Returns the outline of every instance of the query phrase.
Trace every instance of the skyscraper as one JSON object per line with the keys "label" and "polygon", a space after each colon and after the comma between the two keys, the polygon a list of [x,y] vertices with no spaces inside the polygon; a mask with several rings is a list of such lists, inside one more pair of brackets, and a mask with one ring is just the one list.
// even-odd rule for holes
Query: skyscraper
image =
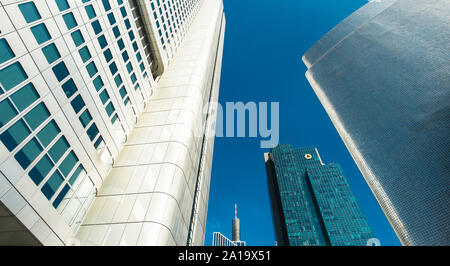
{"label": "skyscraper", "polygon": [[237,217],[237,204],[235,204],[235,216],[233,220],[232,221],[232,240],[228,239],[227,237],[222,234],[218,232],[214,232],[213,235],[213,240],[212,245],[215,246],[246,246],[246,242],[245,241],[241,241],[240,236],[240,221]]}
{"label": "skyscraper", "polygon": [[35,245],[203,245],[204,239],[214,139],[215,112],[209,103],[217,101],[220,77],[225,23],[222,0],[76,0],[51,0],[47,1],[0,1],[0,116],[0,244]]}
{"label": "skyscraper", "polygon": [[374,238],[373,234],[357,202],[339,165],[334,163],[324,165],[316,148],[309,147],[296,149],[292,149],[290,145],[280,145],[271,149],[270,153],[265,154],[266,169],[268,178],[268,187],[271,204],[273,221],[277,245],[282,246],[362,246],[367,245],[368,240]]}
{"label": "skyscraper", "polygon": [[306,76],[370,187],[403,245],[450,245],[450,159],[450,23],[450,2],[446,0],[421,1],[417,0],[382,0],[370,2],[344,20],[320,40],[304,55],[303,60],[308,68]]}

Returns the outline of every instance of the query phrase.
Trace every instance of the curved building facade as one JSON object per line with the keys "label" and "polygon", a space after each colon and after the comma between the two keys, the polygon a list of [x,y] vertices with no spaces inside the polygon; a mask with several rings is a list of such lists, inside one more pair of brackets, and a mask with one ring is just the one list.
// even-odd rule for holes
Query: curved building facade
{"label": "curved building facade", "polygon": [[225,23],[222,0],[98,0],[84,1],[51,0],[47,1],[0,1],[0,110],[2,114],[0,131],[0,245],[203,245],[204,241],[216,115],[211,102],[217,102],[220,76]]}
{"label": "curved building facade", "polygon": [[450,23],[450,0],[382,0],[370,2],[343,21],[320,40],[302,58],[308,69],[306,76],[369,185],[402,243],[406,245],[450,245],[450,239],[450,159]]}

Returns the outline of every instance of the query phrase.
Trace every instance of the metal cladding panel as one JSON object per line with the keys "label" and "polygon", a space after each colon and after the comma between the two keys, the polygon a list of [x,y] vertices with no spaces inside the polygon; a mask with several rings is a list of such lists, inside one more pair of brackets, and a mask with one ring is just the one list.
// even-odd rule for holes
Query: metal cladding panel
{"label": "metal cladding panel", "polygon": [[345,19],[335,27],[329,32],[311,48],[302,58],[308,68],[310,67],[318,60],[329,50],[336,45],[349,34],[350,34],[356,29],[365,23],[388,7],[393,4],[397,0],[380,0],[376,1],[372,1],[362,7],[356,11],[350,16]]}
{"label": "metal cladding panel", "polygon": [[401,241],[404,245],[450,245],[449,211],[450,201],[450,140],[450,0],[399,0],[360,26],[323,54],[306,73],[308,79],[367,181]]}
{"label": "metal cladding panel", "polygon": [[[204,106],[208,103],[210,94],[214,95],[211,99],[216,100],[219,87],[210,84],[218,84],[220,75],[212,75],[215,65],[220,63],[222,52],[222,37],[224,29],[220,27],[224,18],[222,1],[218,0],[204,1],[185,38],[176,55],[161,77],[147,106],[131,133],[112,170],[106,179],[87,216],[76,236],[81,245],[141,245],[145,246],[174,245],[187,245],[189,237],[193,239],[188,243],[201,246],[204,242],[207,196],[209,185],[214,139],[210,128],[203,125],[215,124],[215,112],[208,117],[204,112]],[[201,145],[204,138],[208,144]]]}

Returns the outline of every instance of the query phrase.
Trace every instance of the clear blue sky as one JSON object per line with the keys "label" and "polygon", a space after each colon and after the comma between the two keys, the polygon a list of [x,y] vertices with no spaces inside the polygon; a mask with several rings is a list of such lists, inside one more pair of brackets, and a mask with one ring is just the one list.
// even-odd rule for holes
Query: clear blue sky
{"label": "clear blue sky", "polygon": [[[325,34],[346,17],[366,3],[366,0],[224,0],[226,20],[226,32],[219,101],[224,107],[226,102],[280,102],[280,143],[289,143],[294,147],[313,146],[317,147],[324,163],[336,162],[340,164],[376,237],[380,239],[382,245],[401,245],[358,169],[330,120],[305,77],[306,68],[300,59],[302,55]],[[267,187],[263,153],[268,151],[260,148],[260,139],[244,138],[216,138],[211,183],[206,236],[206,245],[211,245],[213,232],[220,232],[231,238],[231,223],[234,216],[234,204],[238,203],[238,215],[241,221],[241,238],[249,245],[271,246],[275,244]]]}

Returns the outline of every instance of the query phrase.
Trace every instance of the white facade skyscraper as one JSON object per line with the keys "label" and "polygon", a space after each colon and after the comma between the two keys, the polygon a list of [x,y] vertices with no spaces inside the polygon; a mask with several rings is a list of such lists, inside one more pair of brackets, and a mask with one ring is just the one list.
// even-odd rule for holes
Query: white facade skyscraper
{"label": "white facade skyscraper", "polygon": [[220,78],[225,22],[222,0],[62,0],[30,1],[0,0],[0,245],[203,245],[206,222],[216,114],[211,103],[217,102]]}

